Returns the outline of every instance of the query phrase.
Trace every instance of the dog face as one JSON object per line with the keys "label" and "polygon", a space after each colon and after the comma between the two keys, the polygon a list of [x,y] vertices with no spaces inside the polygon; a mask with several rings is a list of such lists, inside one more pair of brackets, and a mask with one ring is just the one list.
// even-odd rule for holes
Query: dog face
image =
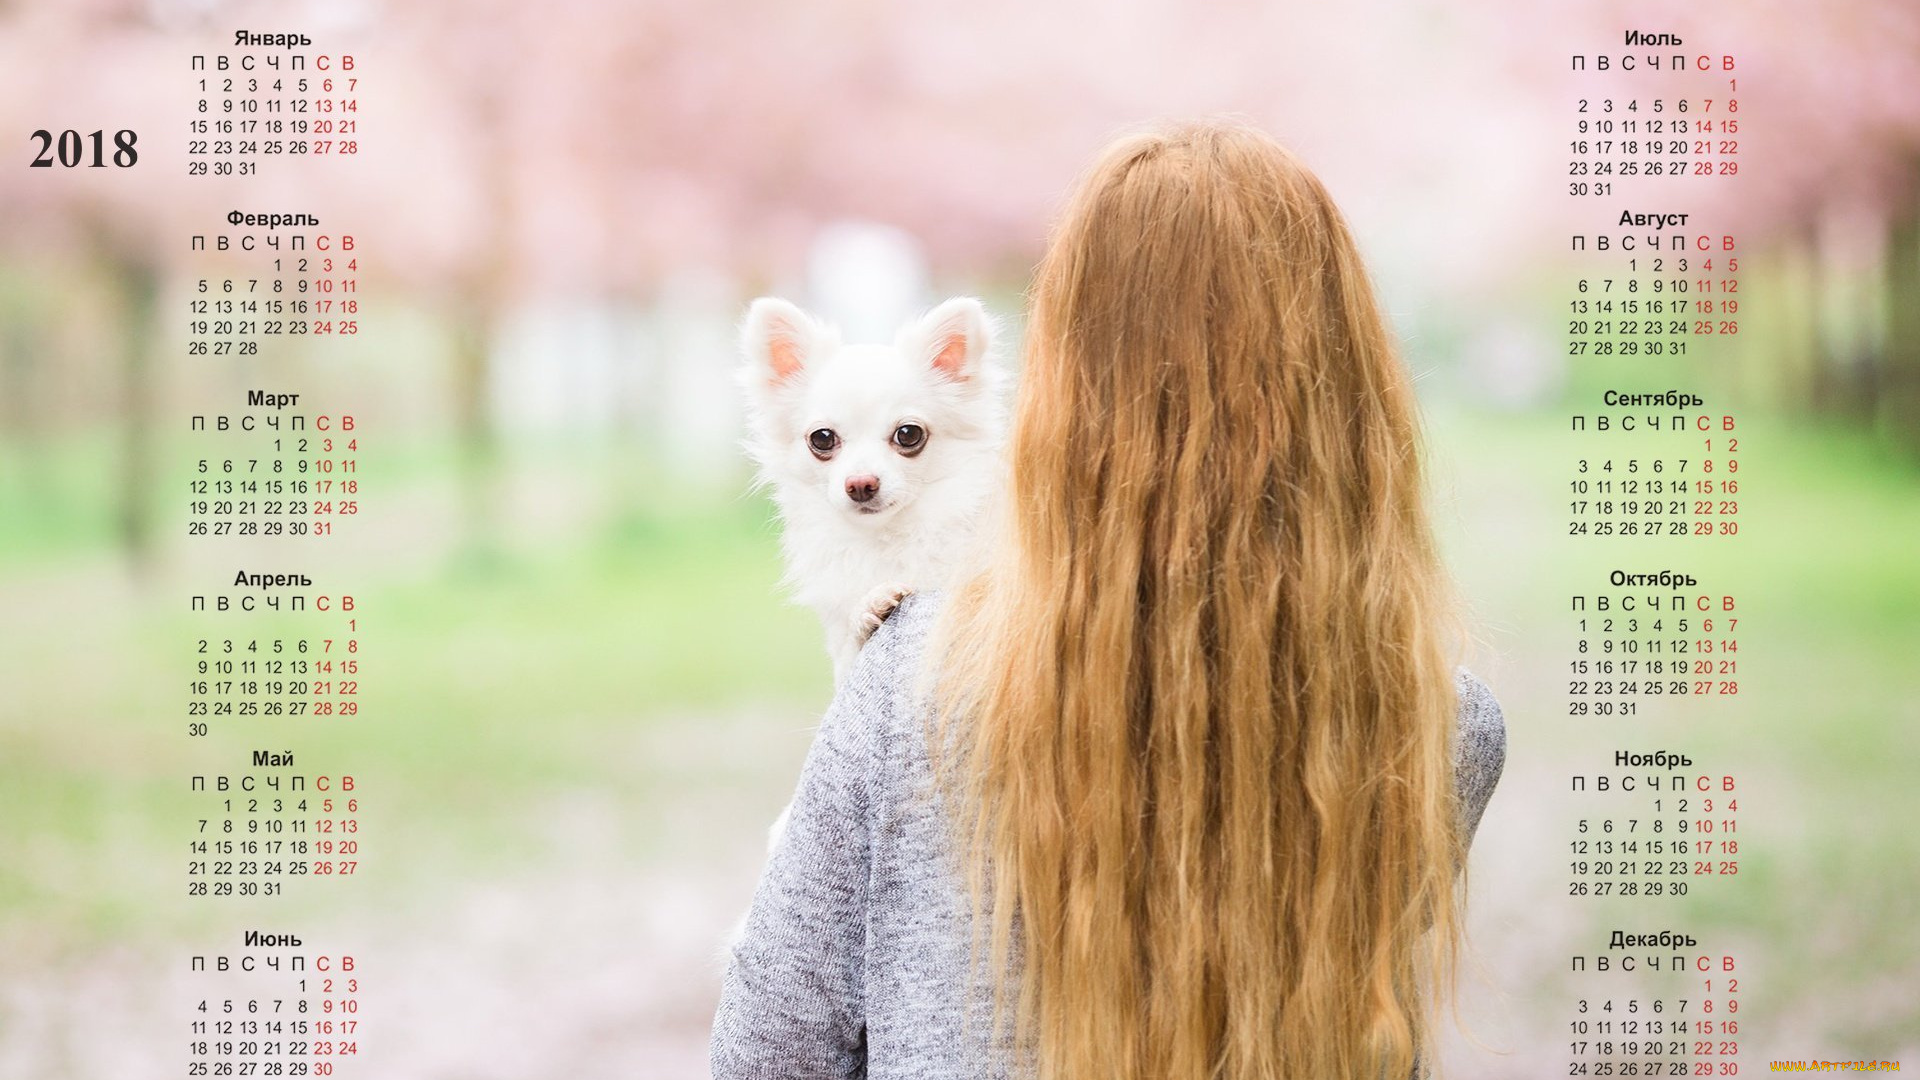
{"label": "dog face", "polygon": [[900,331],[891,345],[842,344],[836,331],[783,300],[762,297],[751,305],[742,331],[743,381],[749,401],[749,451],[786,509],[801,498],[851,522],[876,524],[895,518],[919,500],[933,496],[978,453],[992,448],[996,402],[987,384],[986,357],[991,345],[991,323],[978,300],[952,298]]}

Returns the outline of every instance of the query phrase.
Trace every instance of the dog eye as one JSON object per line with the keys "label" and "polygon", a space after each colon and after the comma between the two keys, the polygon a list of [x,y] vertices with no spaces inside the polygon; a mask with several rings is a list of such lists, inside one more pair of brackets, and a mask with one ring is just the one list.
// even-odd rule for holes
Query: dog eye
{"label": "dog eye", "polygon": [[832,429],[822,428],[810,432],[807,438],[809,448],[815,457],[821,460],[827,460],[840,444],[840,439]]}
{"label": "dog eye", "polygon": [[903,455],[912,456],[916,454],[925,446],[927,439],[927,432],[921,425],[910,423],[904,423],[895,428],[890,441]]}

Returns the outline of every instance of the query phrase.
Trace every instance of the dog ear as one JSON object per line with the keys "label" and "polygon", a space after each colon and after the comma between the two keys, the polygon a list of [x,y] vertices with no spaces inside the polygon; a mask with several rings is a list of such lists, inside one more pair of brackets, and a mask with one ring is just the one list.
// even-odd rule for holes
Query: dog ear
{"label": "dog ear", "polygon": [[967,381],[977,374],[991,346],[992,324],[981,302],[971,297],[955,297],[941,303],[910,328],[912,351],[937,372],[954,381]]}
{"label": "dog ear", "polygon": [[821,326],[794,304],[779,298],[763,297],[752,301],[741,331],[741,347],[748,361],[767,385],[776,385],[801,372],[812,358],[821,336]]}

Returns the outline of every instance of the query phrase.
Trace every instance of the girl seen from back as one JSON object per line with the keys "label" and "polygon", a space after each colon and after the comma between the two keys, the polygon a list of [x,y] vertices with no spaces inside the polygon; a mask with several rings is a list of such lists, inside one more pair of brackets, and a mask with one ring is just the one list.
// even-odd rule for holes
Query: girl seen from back
{"label": "girl seen from back", "polygon": [[1504,761],[1504,726],[1487,689],[1451,664],[1453,608],[1424,507],[1416,404],[1348,228],[1319,180],[1274,140],[1246,126],[1208,122],[1127,138],[1110,147],[1081,181],[1036,275],[1019,398],[1007,448],[1004,520],[986,573],[946,597],[912,597],[868,645],[828,712],[730,967],[712,1044],[715,1076],[1403,1078],[1433,1058],[1436,1008],[1447,998],[1460,936],[1464,853]]}

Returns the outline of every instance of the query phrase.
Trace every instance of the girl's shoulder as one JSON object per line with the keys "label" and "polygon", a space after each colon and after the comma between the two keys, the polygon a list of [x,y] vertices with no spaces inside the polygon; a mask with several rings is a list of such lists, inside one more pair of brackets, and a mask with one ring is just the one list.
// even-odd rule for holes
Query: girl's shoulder
{"label": "girl's shoulder", "polygon": [[1455,761],[1457,786],[1463,807],[1468,837],[1472,835],[1504,769],[1507,739],[1503,713],[1491,690],[1464,667],[1455,671],[1455,681],[1459,702],[1456,725]]}

